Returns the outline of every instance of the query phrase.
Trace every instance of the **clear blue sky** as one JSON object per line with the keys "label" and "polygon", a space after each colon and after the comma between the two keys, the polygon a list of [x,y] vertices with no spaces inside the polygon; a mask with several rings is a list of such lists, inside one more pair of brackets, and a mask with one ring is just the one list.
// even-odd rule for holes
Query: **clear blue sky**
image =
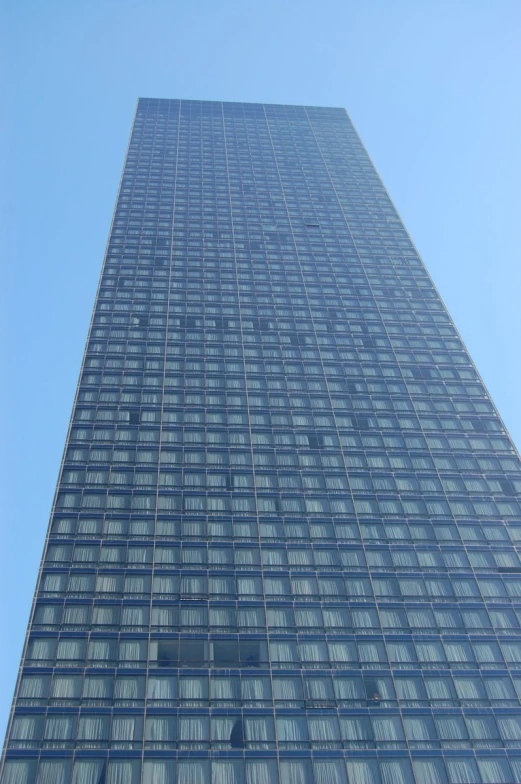
{"label": "clear blue sky", "polygon": [[521,445],[521,414],[516,392],[521,388],[520,246],[521,116],[521,1],[513,0],[266,0],[4,0],[0,22],[3,40],[2,89],[2,246],[3,424],[1,591],[0,734],[7,718],[79,368],[135,103],[138,96],[346,106],[452,315],[516,443]]}

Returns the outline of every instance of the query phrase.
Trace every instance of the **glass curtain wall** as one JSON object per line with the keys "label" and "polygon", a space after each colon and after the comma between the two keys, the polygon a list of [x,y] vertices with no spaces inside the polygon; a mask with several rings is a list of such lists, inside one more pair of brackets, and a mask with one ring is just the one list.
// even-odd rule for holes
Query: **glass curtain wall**
{"label": "glass curtain wall", "polygon": [[78,387],[6,742],[0,784],[489,784],[521,782],[521,463],[504,425],[344,109],[142,99],[138,102]]}

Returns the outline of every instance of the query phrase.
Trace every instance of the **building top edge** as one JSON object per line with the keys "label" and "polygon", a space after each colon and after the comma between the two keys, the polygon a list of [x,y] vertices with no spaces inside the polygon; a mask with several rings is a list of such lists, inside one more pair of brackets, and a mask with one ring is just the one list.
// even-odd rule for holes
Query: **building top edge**
{"label": "building top edge", "polygon": [[142,96],[138,98],[138,104],[147,104],[151,105],[158,104],[179,104],[204,105],[225,106],[257,108],[280,108],[317,109],[346,113],[345,107],[331,106],[267,103],[231,101],[219,101],[191,99],[181,99],[155,98]]}

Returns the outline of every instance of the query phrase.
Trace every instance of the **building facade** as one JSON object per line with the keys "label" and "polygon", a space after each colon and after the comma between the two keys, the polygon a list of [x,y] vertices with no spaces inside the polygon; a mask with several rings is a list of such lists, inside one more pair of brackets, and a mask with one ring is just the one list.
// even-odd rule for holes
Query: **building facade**
{"label": "building facade", "polygon": [[135,116],[71,421],[9,727],[1,784],[510,784],[521,781],[521,464],[518,456],[448,314],[344,110],[327,108],[140,99]]}

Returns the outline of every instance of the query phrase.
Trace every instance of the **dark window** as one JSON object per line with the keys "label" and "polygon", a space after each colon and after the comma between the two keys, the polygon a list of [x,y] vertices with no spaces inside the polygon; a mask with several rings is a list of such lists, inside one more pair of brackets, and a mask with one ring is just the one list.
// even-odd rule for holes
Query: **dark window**
{"label": "dark window", "polygon": [[230,746],[233,748],[244,748],[245,746],[244,726],[243,725],[242,719],[237,719],[232,728],[230,736]]}
{"label": "dark window", "polygon": [[514,495],[515,491],[510,481],[506,478],[501,478],[500,480],[499,478],[499,483],[503,492],[506,494],[510,495]]}
{"label": "dark window", "polygon": [[192,641],[188,640],[181,640],[180,645],[180,649],[179,662],[181,667],[198,666],[202,666],[206,663],[205,650],[205,643],[201,640]]}
{"label": "dark window", "polygon": [[179,660],[179,647],[177,642],[171,641],[160,641],[158,644],[158,649],[157,660],[159,666],[170,667],[174,667],[178,666]]}
{"label": "dark window", "polygon": [[324,447],[324,437],[320,435],[314,434],[307,434],[308,442],[308,446],[312,449],[319,449]]}

